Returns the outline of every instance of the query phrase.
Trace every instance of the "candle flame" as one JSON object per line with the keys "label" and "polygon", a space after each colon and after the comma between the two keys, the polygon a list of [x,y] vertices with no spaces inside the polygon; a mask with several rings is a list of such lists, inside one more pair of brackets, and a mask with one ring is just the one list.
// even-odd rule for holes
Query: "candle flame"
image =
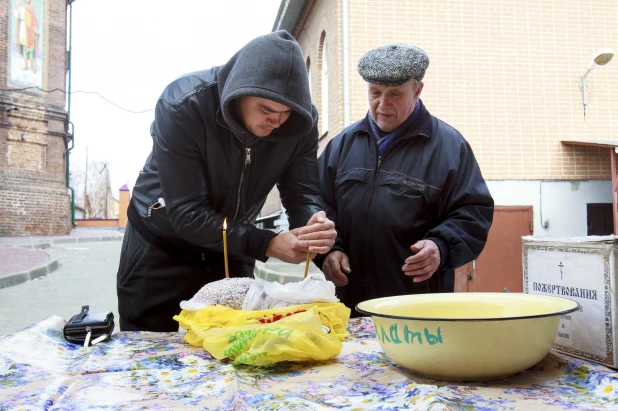
{"label": "candle flame", "polygon": [[225,232],[227,229],[227,222],[226,224],[227,216],[224,220],[223,229]]}

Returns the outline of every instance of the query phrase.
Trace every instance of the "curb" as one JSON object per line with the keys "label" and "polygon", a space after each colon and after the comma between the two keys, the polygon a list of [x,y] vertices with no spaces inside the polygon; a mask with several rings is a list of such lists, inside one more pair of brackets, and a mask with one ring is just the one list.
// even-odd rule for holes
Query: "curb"
{"label": "curb", "polygon": [[41,249],[50,248],[54,244],[67,244],[76,243],[93,242],[116,241],[121,241],[123,238],[123,236],[106,236],[104,237],[91,237],[69,238],[52,239],[41,242],[28,243],[16,244],[0,244],[0,247],[15,247],[28,248]]}
{"label": "curb", "polygon": [[50,258],[48,262],[44,263],[33,268],[5,276],[0,279],[0,289],[6,288],[33,280],[39,277],[43,276],[56,270],[59,268],[59,264],[56,258],[50,253],[46,251]]}
{"label": "curb", "polygon": [[[0,289],[6,288],[27,282],[50,273],[61,267],[53,254],[46,250],[44,252],[48,254],[51,259],[47,262],[33,268],[4,276],[0,278]],[[39,249],[50,249],[52,244],[56,244],[60,245],[65,244],[110,241],[118,241],[123,239],[122,235],[112,237],[90,237],[66,239],[54,239],[46,242],[10,245],[0,245],[0,247],[17,247]]]}
{"label": "curb", "polygon": [[33,243],[15,244],[8,244],[4,245],[0,244],[0,247],[15,248],[13,247],[25,248],[40,249],[44,249],[51,248],[51,242],[41,242],[37,243]]}

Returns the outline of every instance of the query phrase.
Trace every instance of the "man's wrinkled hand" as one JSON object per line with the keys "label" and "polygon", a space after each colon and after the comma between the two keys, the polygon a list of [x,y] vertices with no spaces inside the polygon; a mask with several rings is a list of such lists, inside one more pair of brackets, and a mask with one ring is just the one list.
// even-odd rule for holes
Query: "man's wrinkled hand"
{"label": "man's wrinkled hand", "polygon": [[312,216],[308,222],[307,225],[298,229],[298,240],[300,241],[300,245],[313,254],[324,254],[328,253],[333,245],[334,245],[337,234],[334,226],[334,222],[328,219],[324,211],[320,211]]}
{"label": "man's wrinkled hand", "polygon": [[406,259],[402,268],[405,275],[412,276],[414,277],[413,282],[420,282],[429,279],[438,268],[441,260],[439,248],[437,246],[432,240],[421,240],[410,247],[411,251],[416,253]]}
{"label": "man's wrinkled hand", "polygon": [[333,282],[338,287],[347,285],[348,281],[347,274],[351,273],[348,256],[342,252],[337,250],[331,252],[326,256],[322,266],[322,271],[324,272],[326,279]]}

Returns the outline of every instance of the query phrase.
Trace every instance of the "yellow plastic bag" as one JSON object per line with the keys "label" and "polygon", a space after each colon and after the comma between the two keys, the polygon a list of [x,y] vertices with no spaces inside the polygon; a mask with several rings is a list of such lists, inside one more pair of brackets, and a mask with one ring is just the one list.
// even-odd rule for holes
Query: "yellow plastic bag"
{"label": "yellow plastic bag", "polygon": [[351,310],[341,303],[314,303],[257,311],[248,311],[236,310],[220,305],[210,306],[197,311],[184,310],[173,318],[178,321],[181,327],[188,330],[185,339],[189,344],[202,347],[217,359],[229,358],[234,360],[234,364],[246,364],[263,366],[283,361],[300,361],[323,360],[335,357],[341,352],[342,342],[348,334],[346,327]]}

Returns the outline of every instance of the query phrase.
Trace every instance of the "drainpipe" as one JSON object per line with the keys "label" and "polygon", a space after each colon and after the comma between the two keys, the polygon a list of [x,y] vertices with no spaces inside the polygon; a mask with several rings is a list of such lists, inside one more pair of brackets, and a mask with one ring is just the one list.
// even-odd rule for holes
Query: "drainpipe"
{"label": "drainpipe", "polygon": [[343,108],[344,128],[350,125],[350,91],[349,58],[349,30],[348,21],[349,17],[348,4],[348,0],[342,0],[342,25],[343,61],[342,67],[343,73]]}
{"label": "drainpipe", "polygon": [[70,121],[71,97],[71,76],[72,68],[71,64],[72,56],[72,3],[76,0],[68,0],[69,12],[69,26],[70,30],[69,35],[68,60],[67,98],[67,134],[70,140],[66,151],[66,184],[71,196],[71,222],[73,227],[76,227],[75,216],[75,194],[74,190],[70,185],[70,156],[71,152],[74,147],[74,124]]}

